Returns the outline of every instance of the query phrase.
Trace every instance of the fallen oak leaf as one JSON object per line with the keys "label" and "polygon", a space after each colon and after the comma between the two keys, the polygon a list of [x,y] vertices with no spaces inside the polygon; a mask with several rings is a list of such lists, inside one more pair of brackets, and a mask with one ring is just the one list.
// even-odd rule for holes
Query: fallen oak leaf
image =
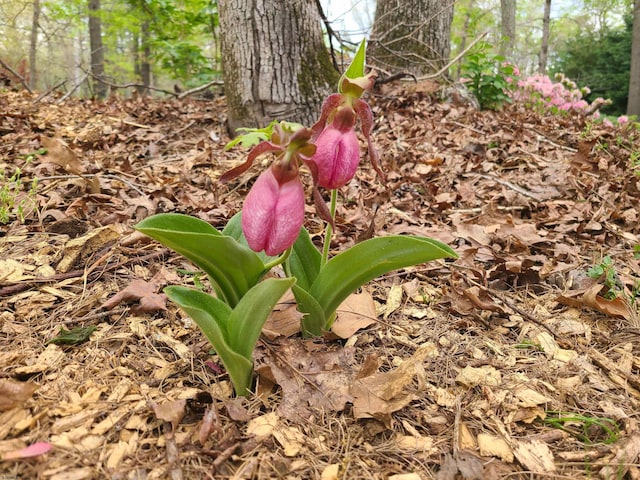
{"label": "fallen oak leaf", "polygon": [[167,309],[166,304],[167,298],[165,294],[160,294],[156,293],[158,286],[154,281],[148,282],[141,279],[135,279],[125,288],[103,303],[101,307],[110,310],[122,302],[129,303],[137,303],[139,304],[131,308],[133,312],[140,313],[149,313]]}
{"label": "fallen oak leaf", "polygon": [[433,344],[427,343],[418,348],[414,354],[395,369],[385,372],[375,372],[368,376],[356,378],[350,386],[350,392],[353,397],[353,409],[355,418],[374,418],[384,423],[387,428],[392,428],[392,419],[391,414],[403,408],[416,398],[416,394],[409,389],[417,376],[419,381],[425,374],[422,364],[425,359],[436,357],[439,349]]}
{"label": "fallen oak leaf", "polygon": [[57,138],[46,137],[42,136],[40,140],[42,145],[47,149],[47,153],[43,158],[44,161],[53,163],[61,167],[68,172],[77,175],[82,175],[84,172],[84,168],[77,156],[61,139]]}

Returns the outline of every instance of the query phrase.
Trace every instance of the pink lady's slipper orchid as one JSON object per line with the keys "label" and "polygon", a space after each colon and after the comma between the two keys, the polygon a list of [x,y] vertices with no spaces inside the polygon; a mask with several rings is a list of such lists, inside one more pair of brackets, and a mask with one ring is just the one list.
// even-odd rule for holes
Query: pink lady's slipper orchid
{"label": "pink lady's slipper orchid", "polygon": [[299,177],[299,167],[303,162],[307,162],[316,151],[316,146],[310,142],[312,130],[283,122],[275,126],[270,141],[263,141],[252,149],[245,163],[223,174],[220,180],[225,182],[239,175],[248,169],[259,155],[270,152],[276,153],[276,159],[272,165],[259,176],[246,198],[242,211],[242,228],[249,247],[256,252],[264,250],[267,255],[274,256],[280,254],[294,244],[304,220],[304,189]]}
{"label": "pink lady's slipper orchid", "polygon": [[371,74],[363,77],[352,79],[344,77],[341,84],[341,93],[331,94],[323,103],[320,118],[312,128],[317,148],[315,155],[307,162],[317,185],[329,189],[336,189],[348,183],[354,177],[359,161],[359,147],[355,131],[356,121],[360,120],[362,132],[368,144],[368,151],[372,165],[381,178],[385,177],[380,167],[378,154],[372,143],[370,135],[373,124],[373,116],[369,105],[359,97],[374,85],[375,75]]}
{"label": "pink lady's slipper orchid", "polygon": [[262,173],[256,181],[246,198],[242,211],[242,224],[243,232],[251,249],[255,251],[265,251],[267,255],[275,256],[283,252],[295,242],[304,220],[304,190],[297,172],[283,175],[277,163]]}
{"label": "pink lady's slipper orchid", "polygon": [[343,186],[351,180],[355,174],[360,158],[360,149],[357,137],[353,127],[355,120],[355,113],[350,107],[339,107],[332,123],[321,132],[316,141],[317,150],[311,160],[315,165],[317,172],[317,184],[327,189],[335,189]]}

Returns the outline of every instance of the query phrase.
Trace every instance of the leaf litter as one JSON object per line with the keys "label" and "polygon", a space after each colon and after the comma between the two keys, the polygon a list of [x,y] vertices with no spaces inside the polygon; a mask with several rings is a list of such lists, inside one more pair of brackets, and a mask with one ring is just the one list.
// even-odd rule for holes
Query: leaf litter
{"label": "leaf litter", "polygon": [[[502,478],[635,478],[639,476],[640,328],[635,301],[640,268],[633,249],[638,243],[638,182],[630,158],[640,150],[637,131],[587,127],[581,117],[542,115],[512,104],[499,112],[479,112],[467,106],[441,102],[432,88],[393,86],[371,98],[376,118],[375,137],[389,181],[381,185],[365,161],[355,179],[341,191],[334,251],[377,234],[422,234],[449,243],[461,256],[456,262],[436,262],[396,272],[370,283],[340,308],[334,330],[321,340],[303,339],[295,332],[299,316],[288,299],[279,304],[256,351],[257,392],[249,400],[231,398],[231,385],[197,326],[158,292],[170,282],[208,289],[207,280],[186,261],[131,230],[134,223],[159,212],[187,212],[220,227],[238,211],[258,169],[249,170],[227,186],[217,181],[221,173],[242,162],[242,148],[226,151],[225,101],[113,99],[106,101],[37,99],[21,91],[0,93],[0,169],[10,174],[18,167],[26,184],[37,177],[36,206],[25,219],[2,226],[0,238],[0,475],[9,478],[252,478],[447,479]],[[585,275],[607,255],[613,259],[623,294],[607,299],[605,282]],[[73,345],[46,344],[62,330],[91,333],[84,342]],[[323,235],[323,222],[309,215],[307,226],[315,241]]]}

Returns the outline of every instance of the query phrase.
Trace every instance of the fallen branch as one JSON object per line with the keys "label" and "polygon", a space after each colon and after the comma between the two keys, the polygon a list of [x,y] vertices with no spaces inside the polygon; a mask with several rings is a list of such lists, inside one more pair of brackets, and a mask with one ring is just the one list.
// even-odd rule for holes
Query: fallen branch
{"label": "fallen branch", "polygon": [[[50,283],[54,283],[73,278],[86,276],[86,268],[76,270],[21,282],[0,287],[0,298],[3,297],[17,294],[35,287],[40,284]],[[105,272],[116,270],[122,267],[127,266],[133,263],[143,262],[160,257],[168,253],[168,249],[163,249],[141,257],[131,258],[126,261],[111,265],[99,271],[92,271],[87,276],[87,281],[90,282],[100,277]]]}

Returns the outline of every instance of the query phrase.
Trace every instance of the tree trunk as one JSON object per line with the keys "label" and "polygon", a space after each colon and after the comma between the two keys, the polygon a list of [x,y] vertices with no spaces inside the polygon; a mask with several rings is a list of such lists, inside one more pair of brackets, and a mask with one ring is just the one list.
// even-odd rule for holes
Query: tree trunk
{"label": "tree trunk", "polygon": [[513,55],[516,35],[516,0],[501,0],[501,32],[502,38],[500,44],[500,54],[510,61]]}
{"label": "tree trunk", "polygon": [[102,40],[100,12],[100,0],[89,0],[88,6],[89,12],[89,18],[88,23],[89,27],[90,55],[91,71],[94,77],[93,83],[93,90],[96,98],[104,98],[107,92],[107,88],[105,84],[100,81],[104,76],[104,52]]}
{"label": "tree trunk", "polygon": [[40,0],[33,0],[33,11],[29,55],[29,68],[30,76],[28,80],[29,84],[32,89],[35,89],[38,80],[37,75],[37,49],[38,39],[39,19],[41,10],[40,7]]}
{"label": "tree trunk", "polygon": [[550,32],[550,22],[551,0],[545,0],[543,19],[542,37],[541,42],[541,47],[539,55],[539,59],[538,72],[541,74],[546,74],[546,70],[548,57],[548,52]]}
{"label": "tree trunk", "polygon": [[368,57],[375,65],[391,74],[403,71],[419,76],[440,71],[448,63],[450,51],[450,34],[454,3],[450,0],[377,0],[375,16]]}
{"label": "tree trunk", "polygon": [[627,115],[637,115],[640,119],[640,0],[635,0],[633,8],[633,22],[632,37],[631,60],[630,77],[628,98],[627,111]]}
{"label": "tree trunk", "polygon": [[318,8],[314,0],[219,0],[220,35],[222,64],[226,98],[229,109],[228,128],[232,134],[239,127],[261,127],[276,119],[298,122],[309,126],[316,121],[323,99],[336,89],[339,75],[333,68],[322,34]]}

